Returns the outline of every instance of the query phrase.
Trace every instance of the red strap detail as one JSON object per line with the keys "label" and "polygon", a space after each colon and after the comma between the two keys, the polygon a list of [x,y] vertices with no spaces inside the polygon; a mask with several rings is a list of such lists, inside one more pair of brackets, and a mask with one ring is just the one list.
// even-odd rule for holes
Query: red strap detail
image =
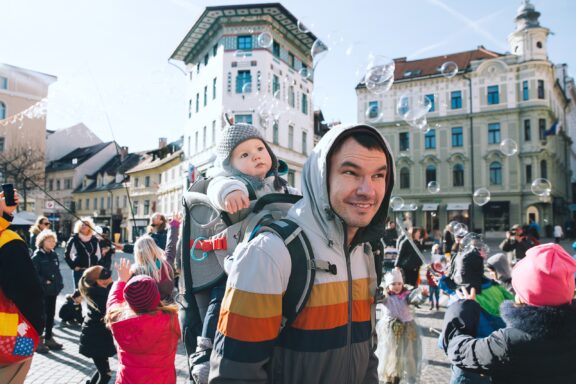
{"label": "red strap detail", "polygon": [[[216,250],[223,250],[227,249],[227,241],[225,237],[215,238],[207,240],[200,240],[196,243],[196,247],[195,249],[204,251],[204,252]],[[194,243],[194,240],[190,240],[190,247],[192,247]]]}

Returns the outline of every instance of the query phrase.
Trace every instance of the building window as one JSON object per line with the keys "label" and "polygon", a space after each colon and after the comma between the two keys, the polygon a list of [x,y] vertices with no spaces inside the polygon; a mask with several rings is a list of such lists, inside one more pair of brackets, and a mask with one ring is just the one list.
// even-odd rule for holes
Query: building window
{"label": "building window", "polygon": [[424,138],[425,140],[425,149],[435,149],[436,147],[436,140],[435,129],[429,129],[426,133]]}
{"label": "building window", "polygon": [[111,198],[109,195],[107,198],[107,208],[110,209],[111,209]]}
{"label": "building window", "polygon": [[68,179],[64,179],[64,189],[72,189],[72,179],[70,178],[66,178]]}
{"label": "building window", "polygon": [[137,176],[134,180],[134,187],[137,187],[135,188],[139,187],[139,179]]}
{"label": "building window", "polygon": [[207,128],[205,125],[203,128],[203,143],[202,148],[204,149],[206,148],[207,138]]}
{"label": "building window", "polygon": [[522,96],[524,101],[529,100],[529,85],[528,80],[524,80],[522,83]]}
{"label": "building window", "polygon": [[490,169],[489,167],[490,183],[492,185],[502,185],[502,166],[498,161],[490,163]]}
{"label": "building window", "polygon": [[120,206],[120,198],[121,197],[117,196],[115,198],[115,206],[117,210]]}
{"label": "building window", "polygon": [[199,93],[197,93],[196,96],[196,101],[195,105],[196,113],[200,112],[199,111]]}
{"label": "building window", "polygon": [[278,121],[274,121],[273,126],[273,144],[279,144],[279,132]]}
{"label": "building window", "polygon": [[430,102],[431,107],[430,108],[429,112],[434,112],[435,110],[435,98],[433,94],[428,94],[430,95],[425,95],[425,96]]}
{"label": "building window", "polygon": [[49,191],[53,191],[53,179],[49,179],[48,182],[48,189]]}
{"label": "building window", "polygon": [[302,153],[305,155],[307,155],[307,132],[302,131]]}
{"label": "building window", "polygon": [[200,69],[200,62],[197,63],[197,69],[196,67],[197,71],[197,75],[199,73]]}
{"label": "building window", "polygon": [[290,106],[290,107],[294,108],[295,106],[295,95],[294,88],[293,86],[289,86],[288,97],[288,102]]}
{"label": "building window", "polygon": [[237,37],[237,49],[240,50],[251,50],[252,48],[252,36],[250,35],[242,35]]}
{"label": "building window", "polygon": [[217,55],[218,48],[218,44],[215,44],[212,49],[213,58],[214,57]]}
{"label": "building window", "polygon": [[209,55],[207,52],[204,57],[204,65],[206,66],[208,65]]}
{"label": "building window", "polygon": [[145,176],[144,181],[144,187],[150,187],[150,176]]}
{"label": "building window", "polygon": [[290,125],[289,127],[288,138],[288,147],[289,149],[293,149],[294,145],[294,127]]}
{"label": "building window", "polygon": [[197,130],[195,133],[195,143],[194,145],[195,149],[195,153],[198,153],[199,139],[199,133]]}
{"label": "building window", "polygon": [[293,187],[295,186],[295,172],[293,170],[289,170],[288,173],[288,184]]}
{"label": "building window", "polygon": [[532,180],[532,166],[531,164],[527,164],[525,168],[526,175],[526,179],[525,183],[527,184],[531,184]]}
{"label": "building window", "polygon": [[188,118],[191,118],[192,114],[192,99],[189,100],[188,113]]}
{"label": "building window", "polygon": [[462,164],[455,164],[453,168],[453,186],[456,187],[464,186],[464,168]]}
{"label": "building window", "polygon": [[274,96],[278,99],[280,98],[280,83],[279,78],[277,75],[273,75],[272,84],[272,92]]}
{"label": "building window", "polygon": [[308,113],[308,101],[307,94],[303,93],[302,92],[301,105],[301,110],[303,114],[307,115]]}
{"label": "building window", "polygon": [[379,102],[377,101],[369,101],[368,104],[368,118],[371,119],[375,119],[378,117],[379,113]]}
{"label": "building window", "polygon": [[544,87],[544,80],[538,80],[537,83],[537,93],[538,99],[543,99],[545,98]]}
{"label": "building window", "polygon": [[252,115],[250,114],[244,114],[240,115],[235,115],[234,118],[234,123],[237,124],[243,123],[252,125],[253,123]]}
{"label": "building window", "polygon": [[433,165],[431,164],[426,167],[425,175],[426,179],[425,183],[427,184],[433,181],[436,181],[437,178],[436,173],[436,167]]}
{"label": "building window", "polygon": [[2,120],[6,118],[6,107],[4,103],[2,102],[0,102],[0,120]]}
{"label": "building window", "polygon": [[538,128],[539,136],[539,140],[545,140],[546,123],[546,119],[539,119],[539,130]]}
{"label": "building window", "polygon": [[527,141],[531,141],[531,122],[529,119],[525,119],[527,120],[524,120],[524,140]]}
{"label": "building window", "polygon": [[402,167],[400,171],[400,188],[402,189],[406,189],[410,188],[410,173],[409,168],[406,167]]}
{"label": "building window", "polygon": [[124,196],[123,199],[123,206],[125,209],[128,205],[128,201],[127,196]]}
{"label": "building window", "polygon": [[462,107],[462,98],[461,91],[452,91],[451,94],[451,109],[461,109]]}
{"label": "building window", "polygon": [[289,52],[288,55],[288,65],[292,68],[294,68],[294,56],[293,54]]}
{"label": "building window", "polygon": [[278,42],[274,41],[273,40],[272,51],[273,55],[278,58],[280,57],[280,46]]}
{"label": "building window", "polygon": [[61,189],[61,184],[59,179],[57,180],[56,181],[56,189],[57,191]]}
{"label": "building window", "polygon": [[92,209],[97,210],[98,208],[98,199],[96,198],[94,198],[93,201],[94,208]]}
{"label": "building window", "polygon": [[242,71],[238,71],[236,81],[236,93],[242,93],[243,91],[244,85],[247,84],[251,83],[251,74],[249,70],[240,70]]}
{"label": "building window", "polygon": [[490,105],[499,104],[499,87],[496,85],[492,86],[488,86],[487,91],[487,104]]}
{"label": "building window", "polygon": [[104,197],[101,197],[100,200],[100,208],[101,210],[105,209],[104,201]]}
{"label": "building window", "polygon": [[0,76],[0,89],[8,89],[8,79],[5,77]]}
{"label": "building window", "polygon": [[216,120],[213,120],[212,123],[212,145],[215,145],[216,137]]}
{"label": "building window", "polygon": [[399,143],[400,151],[407,151],[409,148],[409,132],[400,132],[399,135]]}
{"label": "building window", "polygon": [[547,178],[547,161],[545,160],[541,160],[540,165],[540,177],[543,178]]}
{"label": "building window", "polygon": [[5,148],[5,139],[4,137],[0,137],[0,153],[4,152]]}
{"label": "building window", "polygon": [[213,99],[216,99],[216,90],[217,84],[217,80],[216,76],[213,80],[212,89]]}
{"label": "building window", "polygon": [[500,142],[500,123],[492,123],[488,124],[488,144],[499,144]]}
{"label": "building window", "polygon": [[204,89],[203,106],[207,106],[207,95],[208,93],[207,86],[205,86]]}
{"label": "building window", "polygon": [[86,198],[88,199],[85,199],[85,208],[86,210],[90,209],[90,199]]}
{"label": "building window", "polygon": [[134,200],[132,206],[133,211],[133,215],[138,215],[139,209],[139,200]]}
{"label": "building window", "polygon": [[463,145],[463,128],[461,127],[453,127],[451,131],[452,135],[452,147],[462,147]]}
{"label": "building window", "polygon": [[150,211],[150,201],[148,200],[144,200],[143,209],[144,212],[142,213],[145,215],[149,215]]}

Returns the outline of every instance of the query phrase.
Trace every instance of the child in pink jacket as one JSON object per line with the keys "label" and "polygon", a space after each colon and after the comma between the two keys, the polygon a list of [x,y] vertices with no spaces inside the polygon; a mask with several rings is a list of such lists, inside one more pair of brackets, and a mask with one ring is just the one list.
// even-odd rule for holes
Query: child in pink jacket
{"label": "child in pink jacket", "polygon": [[131,276],[129,260],[123,259],[116,266],[118,273],[118,281],[114,283],[108,299],[107,306],[106,323],[110,328],[118,347],[119,367],[116,378],[116,384],[123,383],[141,383],[176,384],[175,357],[177,347],[181,334],[177,314],[177,305],[166,305],[160,301],[160,294],[155,280],[147,275]]}

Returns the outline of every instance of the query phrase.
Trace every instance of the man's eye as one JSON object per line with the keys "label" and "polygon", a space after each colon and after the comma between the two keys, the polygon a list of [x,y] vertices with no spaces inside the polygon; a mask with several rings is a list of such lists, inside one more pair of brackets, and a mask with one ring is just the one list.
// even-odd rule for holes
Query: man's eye
{"label": "man's eye", "polygon": [[385,178],[385,175],[383,174],[377,174],[372,177],[376,179],[381,179]]}
{"label": "man's eye", "polygon": [[355,176],[356,174],[355,172],[351,171],[347,170],[349,171],[346,171],[342,172],[346,175],[348,175]]}

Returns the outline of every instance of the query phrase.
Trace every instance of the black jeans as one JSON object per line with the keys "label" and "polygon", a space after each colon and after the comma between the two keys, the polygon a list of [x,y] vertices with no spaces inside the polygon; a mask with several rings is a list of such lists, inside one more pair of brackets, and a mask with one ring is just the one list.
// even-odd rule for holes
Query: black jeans
{"label": "black jeans", "polygon": [[52,331],[54,322],[56,303],[57,296],[44,296],[45,312],[46,319],[45,324],[45,330],[44,334],[46,340],[52,338]]}
{"label": "black jeans", "polygon": [[90,381],[90,384],[107,384],[111,377],[111,373],[110,369],[109,360],[107,357],[94,357],[92,358],[97,369],[97,373],[94,373]]}

